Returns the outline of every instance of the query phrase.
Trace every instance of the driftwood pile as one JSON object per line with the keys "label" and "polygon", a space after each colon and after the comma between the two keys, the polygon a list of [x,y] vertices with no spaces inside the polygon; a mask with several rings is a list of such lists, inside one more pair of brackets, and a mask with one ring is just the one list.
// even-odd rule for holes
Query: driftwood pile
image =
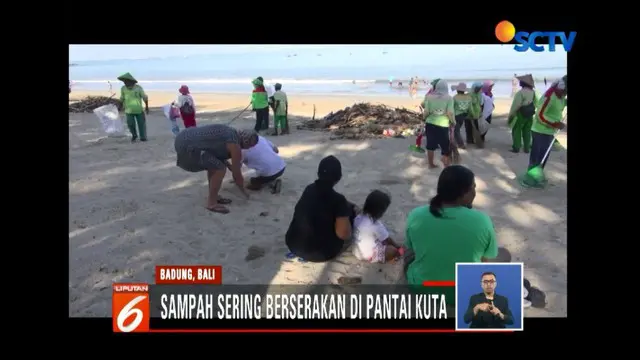
{"label": "driftwood pile", "polygon": [[420,113],[403,108],[394,108],[384,105],[380,105],[368,103],[358,103],[339,111],[330,113],[322,119],[316,120],[309,120],[298,126],[299,129],[312,130],[328,130],[332,132],[332,139],[360,139],[388,137],[389,131],[398,135],[412,133],[423,123],[422,117]]}
{"label": "driftwood pile", "polygon": [[114,99],[113,97],[99,96],[89,96],[81,100],[70,104],[69,105],[69,113],[88,113],[93,112],[93,110],[102,106],[110,104],[113,104],[117,106],[119,111],[123,108],[122,104],[119,99]]}

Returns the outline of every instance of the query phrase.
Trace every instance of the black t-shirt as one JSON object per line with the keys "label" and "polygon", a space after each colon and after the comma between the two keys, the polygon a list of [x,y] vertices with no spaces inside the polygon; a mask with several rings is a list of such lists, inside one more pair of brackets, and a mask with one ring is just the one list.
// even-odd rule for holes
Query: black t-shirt
{"label": "black t-shirt", "polygon": [[316,262],[323,262],[333,259],[340,253],[345,242],[335,234],[335,218],[352,216],[352,208],[344,196],[331,189],[324,189],[316,181],[306,187],[295,207],[293,218],[286,234],[286,244],[291,252],[307,261]]}
{"label": "black t-shirt", "polygon": [[[503,328],[514,323],[512,313],[509,307],[508,300],[506,297],[496,294],[494,294],[493,299],[488,299],[484,293],[479,293],[470,297],[468,309],[464,315],[464,320],[466,323],[470,323],[470,328]],[[477,305],[482,303],[487,303],[498,308],[504,314],[504,319],[501,318],[488,312],[479,311],[474,317],[473,308]]]}

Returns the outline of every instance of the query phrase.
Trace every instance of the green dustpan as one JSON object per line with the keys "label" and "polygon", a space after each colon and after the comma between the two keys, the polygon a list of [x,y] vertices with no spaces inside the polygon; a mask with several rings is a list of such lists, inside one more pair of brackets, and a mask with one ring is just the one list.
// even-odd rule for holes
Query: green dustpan
{"label": "green dustpan", "polygon": [[544,188],[547,184],[547,180],[544,174],[543,167],[539,165],[533,167],[528,170],[522,175],[518,179],[521,186],[528,188]]}
{"label": "green dustpan", "polygon": [[409,150],[420,153],[425,153],[425,149],[414,144],[413,144],[409,146]]}
{"label": "green dustpan", "polygon": [[547,184],[547,180],[545,176],[544,171],[543,165],[546,161],[553,147],[556,139],[554,135],[554,138],[547,150],[540,164],[530,168],[519,178],[519,182],[521,186],[529,188],[544,188]]}

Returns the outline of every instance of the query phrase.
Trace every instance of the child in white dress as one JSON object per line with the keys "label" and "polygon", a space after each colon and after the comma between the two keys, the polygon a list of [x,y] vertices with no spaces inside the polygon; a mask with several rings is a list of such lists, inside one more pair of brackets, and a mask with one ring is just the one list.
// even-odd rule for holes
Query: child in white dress
{"label": "child in white dress", "polygon": [[356,217],[354,221],[353,244],[353,250],[354,256],[360,260],[376,263],[383,263],[394,259],[403,253],[402,248],[391,239],[386,228],[380,219],[383,216],[390,204],[391,200],[389,195],[379,190],[373,190],[367,197],[361,214]]}

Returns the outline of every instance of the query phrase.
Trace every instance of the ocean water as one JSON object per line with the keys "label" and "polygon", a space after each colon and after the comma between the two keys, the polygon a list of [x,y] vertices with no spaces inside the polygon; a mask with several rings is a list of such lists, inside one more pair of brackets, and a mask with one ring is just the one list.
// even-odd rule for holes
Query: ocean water
{"label": "ocean water", "polygon": [[[465,81],[469,87],[473,81],[495,80],[494,94],[499,97],[509,97],[512,90],[511,80],[514,74],[533,73],[539,88],[544,88],[543,78],[550,82],[566,74],[566,58],[536,53],[525,55],[500,46],[458,46],[416,47],[418,46],[315,49],[285,49],[266,52],[253,52],[222,54],[180,55],[178,50],[163,57],[127,60],[77,61],[68,69],[73,90],[109,90],[109,81],[115,91],[121,86],[116,77],[125,72],[131,72],[146,90],[176,91],[183,84],[188,85],[193,93],[205,92],[228,93],[248,93],[252,91],[251,79],[261,75],[269,85],[280,81],[287,94],[379,95],[409,96],[407,84],[412,76],[429,81],[436,78],[446,79],[450,85]],[[428,90],[428,85],[421,84],[417,94],[422,95]],[[403,88],[398,87],[399,80],[405,84]],[[391,79],[394,86],[388,86]]]}

